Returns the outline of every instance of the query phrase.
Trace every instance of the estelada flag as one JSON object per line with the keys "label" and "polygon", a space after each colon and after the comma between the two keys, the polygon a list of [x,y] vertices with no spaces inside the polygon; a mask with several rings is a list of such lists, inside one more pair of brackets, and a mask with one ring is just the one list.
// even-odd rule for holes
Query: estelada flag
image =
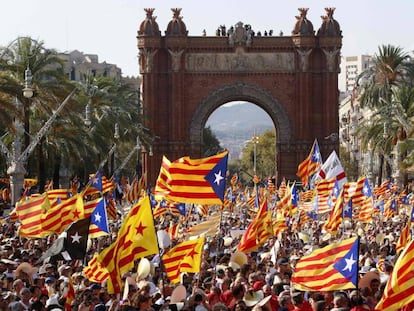
{"label": "estelada flag", "polygon": [[308,157],[305,160],[298,165],[298,170],[296,175],[300,177],[304,187],[308,185],[309,180],[312,175],[318,172],[318,171],[322,165],[322,158],[318,144],[316,138],[314,142]]}
{"label": "estelada flag", "polygon": [[204,204],[222,204],[224,200],[224,195],[226,183],[226,178],[228,155],[228,150],[219,154],[210,157],[199,159],[192,159],[188,157],[180,158],[171,163],[164,157],[157,183],[155,191],[163,194],[166,200],[183,203]]}
{"label": "estelada flag", "polygon": [[314,250],[311,254],[302,257],[297,263],[291,279],[294,288],[303,291],[331,291],[357,288],[358,272],[358,253],[359,237],[352,237],[352,238],[334,243],[322,248]]}

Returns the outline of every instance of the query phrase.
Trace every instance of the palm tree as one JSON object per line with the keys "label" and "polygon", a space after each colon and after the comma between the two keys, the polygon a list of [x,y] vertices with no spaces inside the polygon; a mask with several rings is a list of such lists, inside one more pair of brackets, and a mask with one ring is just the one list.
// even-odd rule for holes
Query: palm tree
{"label": "palm tree", "polygon": [[[14,110],[10,110],[10,104],[6,107],[5,112],[8,116],[12,115],[11,120],[17,119],[24,124],[24,132],[23,151],[28,147],[32,139],[45,121],[49,119],[53,112],[70,91],[71,86],[64,74],[62,61],[58,58],[56,50],[46,49],[42,41],[36,41],[29,37],[21,37],[13,41],[8,47],[1,49],[0,69],[2,73],[3,80],[1,80],[0,91],[5,102],[10,102],[18,104],[14,106]],[[27,168],[28,175],[38,175],[40,188],[41,189],[45,181],[44,172],[43,146],[44,137],[36,144],[36,150],[35,154],[29,156]],[[23,96],[22,91],[27,74],[30,74],[31,79],[28,86],[32,87],[34,91],[34,98],[27,98]],[[17,134],[11,123],[4,124],[9,128],[9,133],[13,136]],[[33,160],[37,157],[36,161]]]}
{"label": "palm tree", "polygon": [[[18,38],[6,48],[0,49],[0,126],[0,134],[4,143],[10,146],[15,132],[13,118],[21,119],[25,126],[25,139],[24,146],[27,146],[42,126],[50,117],[65,97],[76,87],[76,94],[59,114],[48,132],[38,143],[27,168],[28,173],[33,176],[37,175],[39,180],[39,191],[42,191],[47,177],[53,176],[55,186],[59,184],[60,171],[63,167],[71,171],[76,175],[85,177],[99,168],[99,164],[106,159],[114,139],[114,127],[116,123],[119,130],[119,138],[117,142],[117,153],[121,159],[136,145],[137,137],[148,146],[152,143],[154,135],[142,127],[142,122],[136,88],[121,80],[87,74],[81,82],[70,82],[64,74],[62,62],[55,51],[43,48],[43,43],[27,38]],[[29,67],[33,75],[32,86],[36,93],[32,99],[26,99],[22,94],[24,72]],[[91,126],[86,126],[84,122],[85,108],[89,104]],[[15,103],[21,103],[24,109],[16,109]]]}
{"label": "palm tree", "polygon": [[[381,182],[383,165],[387,163],[387,177],[391,177],[391,172],[390,159],[393,148],[396,142],[395,138],[400,130],[406,133],[406,129],[408,124],[404,113],[407,112],[406,107],[396,102],[400,87],[411,83],[412,79],[410,72],[414,72],[411,65],[409,55],[404,52],[402,48],[389,45],[382,45],[373,59],[374,64],[363,72],[358,79],[358,90],[360,95],[359,100],[362,108],[367,108],[373,111],[373,117],[361,123],[359,127],[358,134],[362,141],[363,148],[370,148],[373,153],[377,148],[380,156],[379,167],[379,182]],[[386,130],[384,133],[384,126]]]}
{"label": "palm tree", "polygon": [[[83,143],[85,147],[79,154],[80,160],[84,167],[99,169],[96,163],[100,163],[106,159],[111,148],[115,142],[118,159],[123,159],[134,147],[138,136],[143,143],[148,147],[152,143],[153,135],[143,130],[141,117],[138,102],[137,93],[134,87],[121,80],[87,74],[79,85],[80,92],[77,97],[80,107],[88,107],[88,115],[87,120],[86,133]],[[80,165],[77,169],[79,174],[83,171],[84,175],[91,172],[85,172]],[[111,171],[107,168],[107,175],[112,175],[114,170],[113,162]],[[115,155],[112,155],[112,161],[115,161]],[[115,138],[115,128],[116,127],[117,135]]]}
{"label": "palm tree", "polygon": [[375,55],[373,59],[373,65],[365,70],[358,78],[358,86],[360,90],[360,102],[363,107],[374,108],[383,105],[385,102],[390,101],[393,87],[402,84],[405,79],[408,66],[409,55],[404,52],[402,48],[389,45],[382,45],[379,49],[378,54]]}

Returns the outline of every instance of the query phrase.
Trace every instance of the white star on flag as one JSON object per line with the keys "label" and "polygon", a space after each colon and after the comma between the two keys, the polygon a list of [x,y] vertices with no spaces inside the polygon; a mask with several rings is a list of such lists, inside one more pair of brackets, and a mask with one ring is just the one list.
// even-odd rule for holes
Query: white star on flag
{"label": "white star on flag", "polygon": [[347,204],[344,208],[345,212],[348,212],[350,210],[350,206]]}
{"label": "white star on flag", "polygon": [[346,264],[346,265],[343,269],[342,271],[349,270],[350,273],[352,270],[353,265],[356,263],[356,260],[353,259],[353,255],[352,253],[350,258],[345,258]]}
{"label": "white star on flag", "polygon": [[102,217],[99,213],[95,213],[94,216],[96,222],[100,222]]}
{"label": "white star on flag", "polygon": [[217,183],[215,184],[220,185],[221,180],[225,179],[224,178],[221,174],[221,169],[218,174],[214,173],[215,177],[214,183]]}
{"label": "white star on flag", "polygon": [[79,232],[76,232],[74,236],[73,234],[71,237],[72,239],[72,243],[80,243],[80,240],[82,236],[77,233]]}

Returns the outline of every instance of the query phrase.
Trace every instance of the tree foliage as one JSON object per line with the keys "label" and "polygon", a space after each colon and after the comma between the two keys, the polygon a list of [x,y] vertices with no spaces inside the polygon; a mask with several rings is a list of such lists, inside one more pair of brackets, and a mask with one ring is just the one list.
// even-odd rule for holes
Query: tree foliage
{"label": "tree foliage", "polygon": [[276,130],[269,130],[258,136],[259,138],[256,147],[252,140],[248,141],[242,151],[242,154],[240,162],[240,170],[243,174],[243,178],[247,180],[250,178],[251,179],[254,174],[254,164],[255,152],[256,154],[256,175],[261,179],[269,177],[274,176],[276,171]]}
{"label": "tree foliage", "polygon": [[[100,164],[107,162],[110,158],[119,165],[137,144],[137,136],[148,149],[155,137],[143,127],[138,102],[138,94],[135,88],[123,80],[110,78],[88,73],[78,82],[70,81],[68,76],[64,74],[62,61],[55,50],[44,47],[43,42],[24,37],[18,38],[6,47],[0,49],[0,130],[2,134],[2,143],[7,149],[12,150],[12,143],[16,135],[15,120],[20,120],[24,127],[24,141],[23,148],[33,140],[38,132],[71,91],[76,87],[76,92],[57,117],[43,138],[39,140],[35,150],[30,156],[26,165],[27,177],[38,177],[40,191],[47,179],[53,176],[55,187],[60,185],[59,176],[63,173],[78,176],[85,179],[99,169]],[[28,67],[32,73],[31,86],[34,90],[34,96],[29,99],[24,97],[22,90],[24,86],[25,71]],[[91,123],[88,127],[85,123],[85,108],[89,103],[91,114]],[[124,173],[133,176],[136,163],[125,165]],[[115,170],[114,163],[111,168],[103,167],[105,175],[111,177]],[[0,167],[2,176],[6,176],[7,166]],[[116,143],[116,153],[108,154],[115,142]],[[4,160],[9,161],[4,151],[0,156]],[[115,124],[119,131],[115,138]]]}
{"label": "tree foliage", "polygon": [[220,142],[213,132],[210,126],[203,128],[203,156],[206,157],[214,155],[223,150],[223,149],[220,144]]}
{"label": "tree foliage", "polygon": [[[411,147],[414,133],[413,121],[414,115],[414,95],[413,91],[414,67],[412,59],[402,48],[389,45],[382,45],[373,59],[373,65],[365,70],[360,76],[358,80],[359,101],[362,107],[368,107],[372,112],[372,116],[363,120],[358,126],[357,133],[362,143],[362,149],[379,155],[379,183],[381,183],[383,165],[386,165],[386,177],[391,179],[391,166],[392,158],[399,157],[400,169],[406,172],[405,168],[413,165],[414,155]],[[399,145],[395,153],[397,143]]]}

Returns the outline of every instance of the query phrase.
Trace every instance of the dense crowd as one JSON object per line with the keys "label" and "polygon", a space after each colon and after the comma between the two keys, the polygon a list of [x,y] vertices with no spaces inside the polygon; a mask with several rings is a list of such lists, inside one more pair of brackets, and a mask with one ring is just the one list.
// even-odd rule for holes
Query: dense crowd
{"label": "dense crowd", "polygon": [[[176,235],[165,249],[160,248],[160,253],[149,258],[151,265],[148,271],[139,271],[139,259],[134,269],[122,276],[123,293],[109,294],[106,282],[94,283],[85,278],[83,270],[95,252],[99,252],[113,242],[121,223],[121,219],[112,222],[110,235],[89,241],[87,254],[84,261],[76,260],[67,261],[63,260],[39,262],[39,258],[51,247],[57,236],[53,234],[46,238],[27,239],[18,235],[18,224],[3,217],[0,230],[0,273],[2,278],[0,310],[57,310],[102,311],[106,310],[185,311],[232,311],[341,310],[374,310],[381,297],[398,255],[397,242],[405,224],[410,220],[409,210],[405,208],[392,218],[385,220],[379,216],[374,216],[372,223],[364,224],[351,220],[343,223],[339,234],[335,236],[323,233],[324,219],[308,219],[299,230],[290,227],[269,239],[255,251],[245,254],[237,250],[242,231],[250,220],[248,213],[240,214],[224,211],[219,233],[206,239],[199,273],[182,273],[180,284],[172,284],[167,277],[160,259],[170,246],[177,244],[186,239],[184,234]],[[359,275],[358,288],[336,291],[300,291],[294,288],[291,278],[297,263],[303,256],[336,241],[356,235],[360,236],[359,257]],[[172,223],[180,221],[180,216],[166,214],[156,221],[156,230],[165,230]],[[201,221],[201,215],[188,215],[187,224]],[[405,311],[414,310],[414,303],[401,309]],[[74,291],[74,299],[70,298],[72,287]]]}

